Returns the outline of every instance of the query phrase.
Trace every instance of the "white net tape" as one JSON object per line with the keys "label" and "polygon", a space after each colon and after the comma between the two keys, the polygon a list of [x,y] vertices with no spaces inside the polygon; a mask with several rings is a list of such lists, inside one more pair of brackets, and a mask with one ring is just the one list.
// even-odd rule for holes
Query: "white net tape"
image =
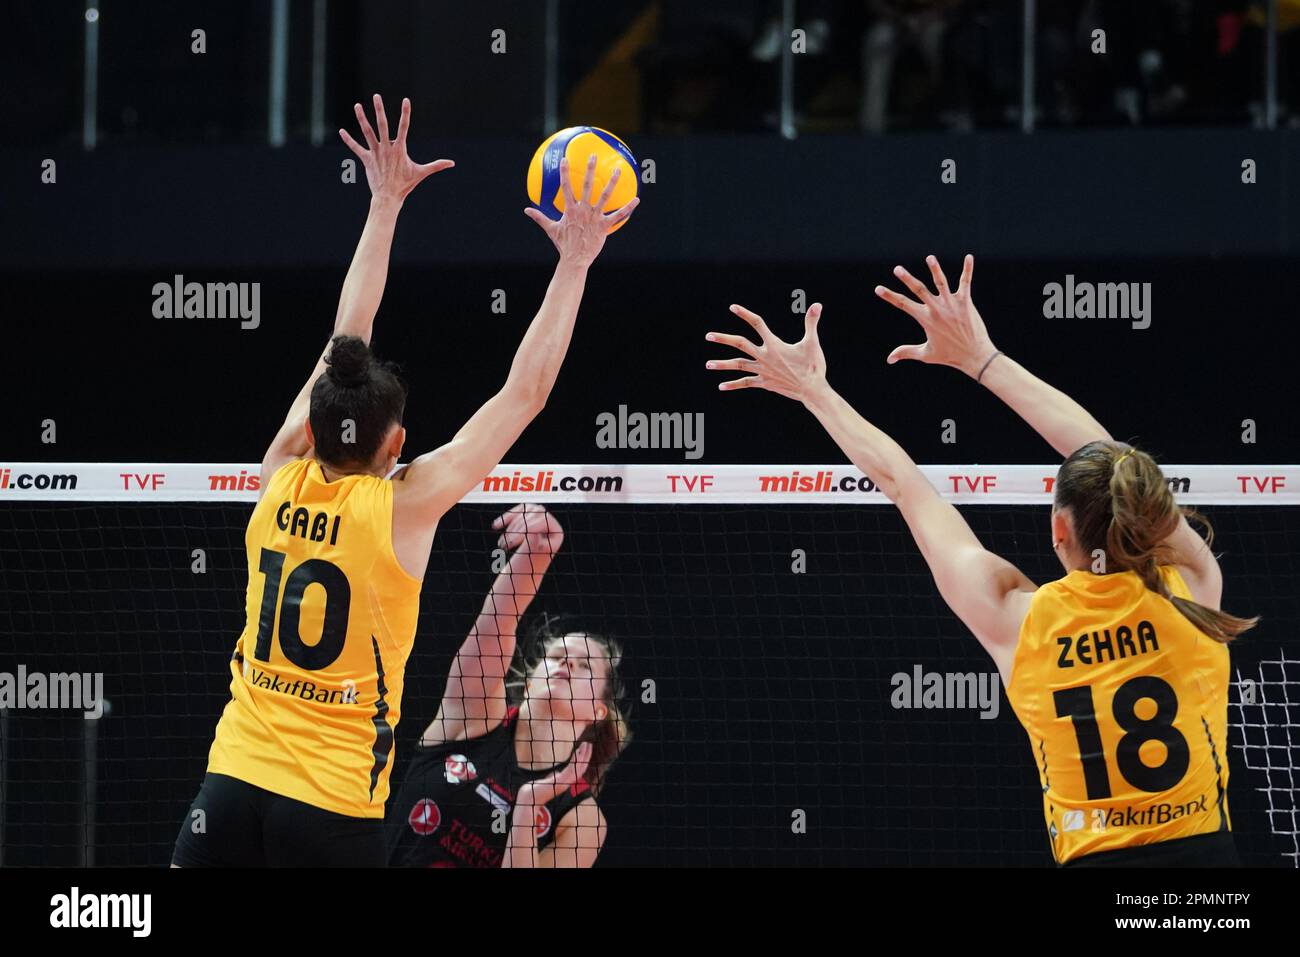
{"label": "white net tape", "polygon": [[[696,464],[502,465],[495,469],[464,501],[493,503],[522,501],[626,504],[765,503],[889,504],[872,481],[851,465],[700,465]],[[258,464],[180,463],[0,463],[0,500],[53,501],[256,501],[259,485]],[[1300,465],[1166,465],[1161,467],[1179,503],[1192,505],[1300,505]],[[1056,465],[981,465],[921,465],[922,472],[945,498],[959,504],[1051,504]]]}

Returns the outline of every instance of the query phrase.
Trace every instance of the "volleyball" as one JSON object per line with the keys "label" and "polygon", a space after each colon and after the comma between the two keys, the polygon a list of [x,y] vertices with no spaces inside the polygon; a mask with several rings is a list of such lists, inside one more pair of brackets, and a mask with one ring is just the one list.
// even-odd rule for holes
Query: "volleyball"
{"label": "volleyball", "polygon": [[[616,169],[621,169],[621,174],[604,208],[605,213],[617,210],[639,194],[639,181],[636,161],[629,148],[619,137],[603,129],[589,126],[575,126],[555,132],[543,142],[532,157],[527,176],[527,190],[530,202],[551,220],[560,220],[565,208],[565,197],[560,185],[560,159],[567,157],[570,165],[571,186],[575,196],[581,197],[589,158],[594,152],[597,158],[591,194],[593,200],[597,199]],[[625,224],[625,219],[612,226],[609,232],[617,231]]]}

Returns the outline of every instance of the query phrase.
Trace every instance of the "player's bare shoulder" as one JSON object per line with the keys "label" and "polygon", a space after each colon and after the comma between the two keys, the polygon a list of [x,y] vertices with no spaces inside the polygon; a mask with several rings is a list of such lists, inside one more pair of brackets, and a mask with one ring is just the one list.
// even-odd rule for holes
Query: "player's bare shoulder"
{"label": "player's bare shoulder", "polygon": [[439,449],[420,456],[391,474],[395,515],[399,507],[406,516],[427,522],[435,522],[442,516],[436,498],[435,477],[439,469]]}
{"label": "player's bare shoulder", "polygon": [[429,489],[420,480],[422,468],[416,468],[418,460],[396,470],[390,477],[392,488],[392,531],[393,551],[401,567],[412,577],[423,578],[427,565],[430,548],[442,513],[431,506]]}

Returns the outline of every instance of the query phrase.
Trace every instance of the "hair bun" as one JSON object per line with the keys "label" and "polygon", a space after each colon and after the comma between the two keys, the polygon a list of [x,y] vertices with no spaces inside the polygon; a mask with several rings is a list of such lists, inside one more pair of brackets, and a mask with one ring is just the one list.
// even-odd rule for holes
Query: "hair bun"
{"label": "hair bun", "polygon": [[361,338],[354,336],[337,336],[333,341],[331,350],[326,357],[327,373],[332,382],[341,387],[354,388],[364,385],[369,381],[372,361],[372,355],[368,346]]}

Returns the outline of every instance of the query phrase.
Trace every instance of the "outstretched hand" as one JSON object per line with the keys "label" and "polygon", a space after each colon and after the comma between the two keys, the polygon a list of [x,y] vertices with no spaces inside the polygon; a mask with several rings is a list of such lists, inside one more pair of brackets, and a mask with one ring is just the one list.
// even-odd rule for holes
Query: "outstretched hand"
{"label": "outstretched hand", "polygon": [[347,147],[362,161],[372,196],[402,200],[426,177],[456,165],[450,159],[440,159],[424,164],[415,163],[409,156],[407,150],[407,136],[410,120],[411,105],[408,98],[404,98],[396,138],[390,141],[388,122],[380,94],[374,94],[373,100],[378,136],[370,124],[361,103],[356,103],[354,107],[361,131],[369,147],[365,149],[343,128],[338,132]]}
{"label": "outstretched hand", "polygon": [[825,381],[826,363],[816,330],[822,311],[821,303],[813,303],[805,314],[805,332],[802,339],[794,343],[787,343],[774,335],[761,317],[742,306],[733,304],[729,310],[748,323],[759,336],[760,342],[756,344],[746,337],[709,331],[705,339],[738,349],[748,357],[707,361],[706,368],[713,370],[737,370],[754,374],[720,383],[718,388],[725,391],[753,387],[765,389],[799,401],[804,401],[814,388]]}
{"label": "outstretched hand", "polygon": [[611,229],[629,216],[639,203],[639,197],[634,197],[626,204],[613,212],[605,213],[604,209],[621,174],[621,167],[615,168],[598,199],[591,202],[597,157],[593,153],[588,160],[581,199],[575,196],[572,186],[568,158],[562,158],[559,165],[560,186],[565,202],[565,209],[560,220],[553,221],[535,207],[525,208],[524,212],[545,231],[560,252],[561,259],[582,266],[590,265],[600,252]]}
{"label": "outstretched hand", "polygon": [[899,346],[890,353],[886,361],[892,364],[900,360],[912,360],[955,367],[974,377],[995,351],[984,323],[971,299],[971,283],[975,259],[969,253],[965,258],[957,291],[950,291],[946,278],[936,258],[931,255],[926,258],[936,289],[935,293],[900,265],[893,272],[915,296],[915,300],[878,285],[874,291],[880,298],[906,313],[917,321],[926,333],[926,341],[920,344]]}

